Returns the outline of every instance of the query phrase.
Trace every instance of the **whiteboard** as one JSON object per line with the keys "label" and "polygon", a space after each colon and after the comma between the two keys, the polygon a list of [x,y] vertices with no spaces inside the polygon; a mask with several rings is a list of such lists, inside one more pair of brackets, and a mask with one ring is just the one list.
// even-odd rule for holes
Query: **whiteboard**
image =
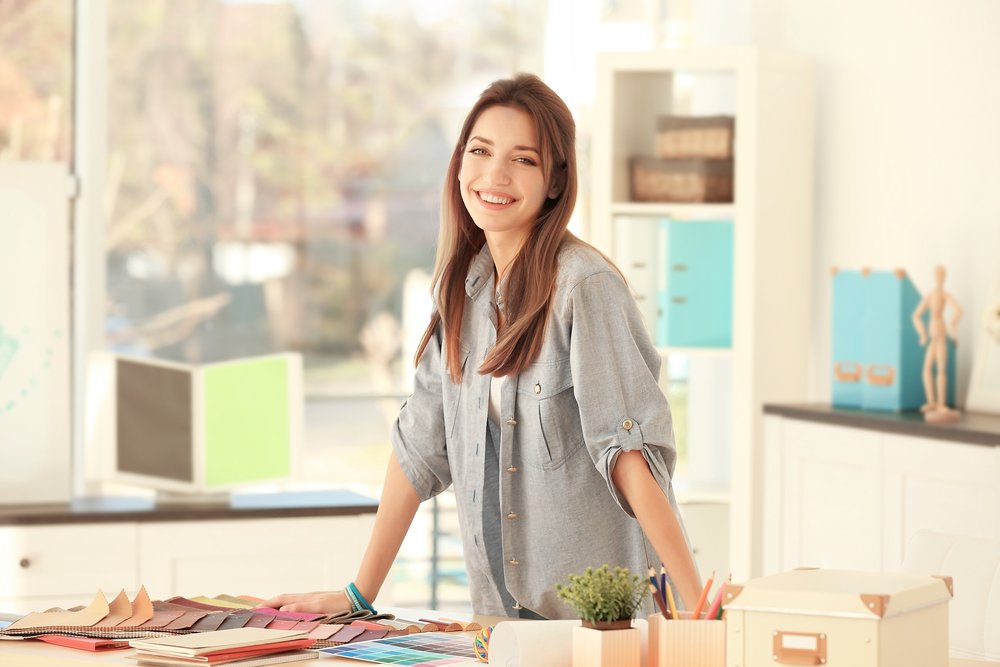
{"label": "whiteboard", "polygon": [[69,173],[65,163],[0,163],[0,503],[67,502],[71,493],[70,336],[70,218]]}

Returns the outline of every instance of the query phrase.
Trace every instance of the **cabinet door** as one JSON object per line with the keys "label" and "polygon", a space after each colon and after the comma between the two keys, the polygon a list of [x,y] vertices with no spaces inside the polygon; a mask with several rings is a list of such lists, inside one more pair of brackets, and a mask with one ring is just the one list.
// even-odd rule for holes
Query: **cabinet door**
{"label": "cabinet door", "polygon": [[1000,539],[1000,448],[886,434],[883,438],[884,446],[885,485],[883,565],[886,569],[897,569],[902,561],[907,542],[914,531],[927,530],[971,537]]}
{"label": "cabinet door", "polygon": [[782,569],[804,566],[838,569],[878,570],[881,564],[881,524],[882,518],[879,434],[865,430],[790,420],[786,420],[783,433],[782,511],[783,541]]}
{"label": "cabinet door", "polygon": [[131,597],[138,587],[136,563],[136,525],[132,523],[54,525],[0,528],[0,607],[5,611],[23,613],[42,610],[53,606],[68,607],[89,602],[98,590],[102,590],[109,599],[124,589]]}
{"label": "cabinet door", "polygon": [[264,597],[280,593],[341,588],[355,576],[374,521],[374,513],[354,516],[153,523],[140,525],[140,558],[139,575],[151,594],[162,599],[175,595],[249,594]]}

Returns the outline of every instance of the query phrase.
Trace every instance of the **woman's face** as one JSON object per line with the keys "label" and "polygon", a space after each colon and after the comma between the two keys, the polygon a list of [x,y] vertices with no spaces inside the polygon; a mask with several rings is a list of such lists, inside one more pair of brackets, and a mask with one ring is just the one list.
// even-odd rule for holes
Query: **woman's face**
{"label": "woman's face", "polygon": [[533,118],[522,110],[504,106],[494,106],[486,109],[477,118],[464,151],[459,177],[462,198],[475,224],[489,236],[503,235],[506,241],[522,242],[538,217],[547,194],[539,144]]}

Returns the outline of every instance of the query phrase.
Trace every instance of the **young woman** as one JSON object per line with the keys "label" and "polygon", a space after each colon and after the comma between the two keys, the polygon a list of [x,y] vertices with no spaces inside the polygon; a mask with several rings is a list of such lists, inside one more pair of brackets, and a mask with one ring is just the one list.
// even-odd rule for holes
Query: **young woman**
{"label": "young woman", "polygon": [[700,593],[700,583],[671,490],[675,451],[669,406],[657,383],[660,363],[626,283],[615,267],[601,254],[566,230],[577,194],[574,120],[564,102],[537,77],[523,74],[488,86],[466,118],[448,169],[442,200],[441,229],[433,283],[436,308],[418,351],[414,393],[403,406],[392,433],[393,450],[373,532],[356,580],[344,590],[279,596],[265,603],[289,611],[340,612],[375,600],[420,502],[454,485],[474,612],[482,614],[571,619],[576,614],[556,596],[554,585],[592,565],[626,566],[637,574],[664,562],[681,602],[690,609]]}

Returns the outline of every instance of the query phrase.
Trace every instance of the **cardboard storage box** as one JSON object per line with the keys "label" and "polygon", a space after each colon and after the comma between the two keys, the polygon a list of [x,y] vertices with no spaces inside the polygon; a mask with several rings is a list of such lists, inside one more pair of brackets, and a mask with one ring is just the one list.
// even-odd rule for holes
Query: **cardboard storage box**
{"label": "cardboard storage box", "polygon": [[726,203],[733,201],[733,181],[734,165],[733,160],[689,159],[677,159],[665,160],[644,156],[637,156],[630,159],[630,181],[632,202],[649,202]]}
{"label": "cardboard storage box", "polygon": [[686,159],[690,158],[733,159],[733,150],[735,118],[731,116],[688,116],[668,115],[658,117],[657,122],[656,153],[659,159]]}
{"label": "cardboard storage box", "polygon": [[742,586],[729,585],[724,595],[726,614],[726,667],[773,667],[777,665],[823,665],[831,667],[945,667],[948,663],[948,603],[952,596],[950,578],[881,573],[802,569],[752,580]]}

